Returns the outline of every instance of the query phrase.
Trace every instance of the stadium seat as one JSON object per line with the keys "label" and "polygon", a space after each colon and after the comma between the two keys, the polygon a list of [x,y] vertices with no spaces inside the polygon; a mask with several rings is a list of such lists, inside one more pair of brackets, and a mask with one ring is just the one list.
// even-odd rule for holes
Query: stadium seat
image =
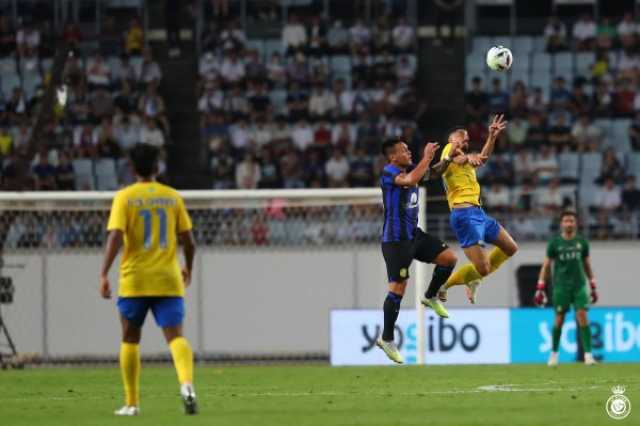
{"label": "stadium seat", "polygon": [[118,182],[116,170],[116,164],[115,160],[108,158],[104,158],[96,161],[95,166],[96,184],[97,190],[114,190],[118,188]]}
{"label": "stadium seat", "polygon": [[518,59],[513,61],[512,71],[517,70],[523,70],[528,72],[531,67],[531,62],[530,57],[532,56],[528,53],[520,55],[516,56],[514,56]]}
{"label": "stadium seat", "polygon": [[608,142],[612,135],[612,120],[604,118],[594,120],[594,124],[603,131],[603,136],[605,140],[605,142]]}
{"label": "stadium seat", "polygon": [[619,53],[613,50],[608,52],[609,60],[609,65],[610,69],[612,69],[617,70],[618,66],[619,58]]}
{"label": "stadium seat", "polygon": [[330,60],[330,65],[332,72],[339,74],[347,73],[351,74],[351,61],[349,55],[338,55],[336,56],[332,56]]}
{"label": "stadium seat", "polygon": [[537,72],[544,72],[548,73],[551,69],[551,57],[549,54],[542,52],[537,52],[533,54],[532,61],[532,69]]}
{"label": "stadium seat", "polygon": [[479,37],[474,37],[473,42],[473,52],[486,52],[494,45],[494,41],[492,37],[478,36]]}
{"label": "stadium seat", "polygon": [[131,56],[129,59],[129,63],[133,68],[136,72],[137,75],[139,75],[141,70],[143,59],[141,56]]}
{"label": "stadium seat", "polygon": [[576,61],[576,73],[578,76],[582,76],[586,77],[590,76],[591,72],[591,67],[595,62],[595,54],[593,53],[584,52],[576,54],[575,63]]}
{"label": "stadium seat", "polygon": [[1,85],[2,91],[7,99],[11,96],[13,89],[17,87],[21,87],[21,81],[19,75],[16,73],[2,73],[0,79],[1,77]]}
{"label": "stadium seat", "polygon": [[578,189],[577,185],[571,185],[563,184],[560,188],[560,192],[562,195],[563,200],[568,198],[574,206],[577,204],[577,195]]}
{"label": "stadium seat", "polygon": [[287,92],[284,90],[273,90],[270,94],[270,98],[274,108],[276,114],[282,113],[286,106],[286,102]]}
{"label": "stadium seat", "polygon": [[119,75],[122,65],[120,58],[116,56],[111,56],[106,59],[106,61],[111,70],[111,74],[112,78],[117,78],[115,77]]}
{"label": "stadium seat", "polygon": [[616,152],[624,154],[631,151],[631,142],[628,134],[628,130],[631,124],[631,119],[616,119],[612,121],[611,132],[611,136],[609,140],[609,145],[614,147],[616,150]]}
{"label": "stadium seat", "polygon": [[595,184],[586,182],[586,183],[580,185],[578,193],[579,200],[581,205],[585,207],[590,207],[594,205],[596,201],[598,194],[600,190]]}
{"label": "stadium seat", "polygon": [[248,49],[255,50],[257,51],[259,56],[262,61],[266,61],[268,58],[265,57],[265,44],[263,40],[259,39],[251,39],[247,41],[247,45]]}
{"label": "stadium seat", "polygon": [[11,57],[7,57],[7,58],[0,59],[0,71],[2,74],[7,73],[17,73],[17,70],[16,63],[15,59]]}
{"label": "stadium seat", "polygon": [[551,75],[547,72],[543,72],[539,70],[537,71],[534,70],[531,75],[531,87],[538,87],[542,89],[544,93],[548,96],[550,91],[551,83]]}
{"label": "stadium seat", "polygon": [[593,184],[593,182],[600,174],[601,162],[602,162],[600,153],[586,153],[582,155],[581,162],[581,184]]}
{"label": "stadium seat", "polygon": [[640,152],[635,152],[630,154],[630,163],[629,172],[636,176],[640,181]]}
{"label": "stadium seat", "polygon": [[554,75],[565,75],[573,72],[573,55],[568,52],[561,52],[553,55],[553,63]]}
{"label": "stadium seat", "polygon": [[95,185],[93,164],[91,160],[83,158],[73,160],[72,165],[74,170],[75,178],[75,185],[77,190],[91,190],[95,189]]}
{"label": "stadium seat", "polygon": [[533,38],[533,44],[534,52],[545,52],[546,50],[546,41],[544,37],[545,36],[538,36]]}
{"label": "stadium seat", "polygon": [[271,56],[274,52],[278,52],[282,54],[284,53],[284,48],[281,40],[279,39],[269,39],[264,41],[264,52],[267,58],[271,57]]}
{"label": "stadium seat", "polygon": [[132,183],[134,180],[129,163],[129,160],[126,158],[122,158],[117,161],[116,168],[117,173],[118,181],[120,185],[126,185]]}
{"label": "stadium seat", "polygon": [[26,99],[31,99],[35,94],[37,88],[42,82],[42,78],[38,72],[28,72],[23,74],[22,86],[25,93]]}
{"label": "stadium seat", "polygon": [[526,54],[527,55],[534,51],[534,38],[527,36],[521,36],[517,37],[513,37],[511,47],[512,45],[512,50],[515,56],[519,58]]}
{"label": "stadium seat", "polygon": [[559,163],[560,177],[563,183],[577,183],[579,178],[579,169],[580,161],[579,154],[575,153],[561,153],[559,156]]}
{"label": "stadium seat", "polygon": [[510,73],[510,87],[513,88],[514,84],[518,81],[522,81],[528,88],[530,84],[530,75],[528,70],[522,69],[513,69]]}
{"label": "stadium seat", "polygon": [[43,73],[46,73],[50,71],[53,67],[53,62],[54,62],[53,58],[43,58],[41,61],[41,68]]}

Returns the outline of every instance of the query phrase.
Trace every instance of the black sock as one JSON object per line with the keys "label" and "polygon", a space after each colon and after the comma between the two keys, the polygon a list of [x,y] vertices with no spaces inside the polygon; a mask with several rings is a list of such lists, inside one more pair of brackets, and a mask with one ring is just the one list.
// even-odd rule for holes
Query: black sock
{"label": "black sock", "polygon": [[402,296],[391,292],[389,292],[385,300],[383,305],[384,319],[384,327],[382,335],[382,339],[385,341],[394,341],[394,329],[397,318],[398,318]]}
{"label": "black sock", "polygon": [[438,291],[446,282],[453,271],[455,266],[446,266],[436,265],[433,272],[432,279],[426,292],[425,295],[426,298],[431,298],[435,297]]}

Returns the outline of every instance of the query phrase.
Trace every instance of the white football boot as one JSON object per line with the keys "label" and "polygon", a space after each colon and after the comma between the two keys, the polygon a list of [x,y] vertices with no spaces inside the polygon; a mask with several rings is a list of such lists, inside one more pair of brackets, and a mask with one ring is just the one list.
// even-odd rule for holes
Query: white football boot
{"label": "white football boot", "polygon": [[558,365],[558,352],[551,352],[547,364],[550,367],[557,367]]}
{"label": "white football boot", "polygon": [[117,416],[135,416],[139,415],[140,411],[139,407],[135,406],[124,406],[113,413]]}
{"label": "white football boot", "polygon": [[594,358],[592,354],[593,353],[585,352],[584,355],[584,364],[587,365],[594,365],[598,364],[596,360]]}
{"label": "white football boot", "polygon": [[381,349],[382,349],[389,359],[398,364],[403,364],[404,360],[403,356],[399,352],[397,347],[393,341],[388,342],[383,340],[382,337],[379,337],[376,342],[376,345]]}
{"label": "white football boot", "polygon": [[194,415],[198,413],[198,409],[197,405],[195,392],[192,384],[183,384],[180,391],[184,406],[185,410],[185,414],[190,415]]}

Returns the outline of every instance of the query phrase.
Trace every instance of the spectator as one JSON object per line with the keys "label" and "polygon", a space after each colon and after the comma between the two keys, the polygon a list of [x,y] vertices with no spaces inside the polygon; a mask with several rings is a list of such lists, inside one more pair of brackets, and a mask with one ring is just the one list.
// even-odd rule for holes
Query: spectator
{"label": "spectator", "polygon": [[318,124],[315,130],[314,135],[314,147],[320,147],[323,151],[328,152],[328,148],[332,146],[332,131],[330,126],[327,121],[323,121]]}
{"label": "spectator", "polygon": [[143,117],[148,117],[160,119],[162,121],[164,129],[168,131],[169,124],[165,116],[166,109],[164,99],[157,93],[156,84],[149,84],[144,95],[139,98],[138,103],[138,110]]}
{"label": "spectator", "polygon": [[553,87],[551,91],[550,100],[550,104],[551,108],[557,109],[568,110],[571,100],[571,94],[566,87],[566,80],[561,76],[554,79]]}
{"label": "spectator", "polygon": [[122,86],[125,82],[132,87],[136,87],[138,82],[138,72],[130,61],[128,54],[121,54],[121,63],[116,79]]}
{"label": "spectator", "polygon": [[349,33],[340,20],[336,20],[333,25],[329,30],[327,36],[328,42],[331,49],[335,54],[342,54],[347,52],[349,43]]}
{"label": "spectator", "polygon": [[287,55],[293,54],[294,52],[305,48],[308,39],[305,27],[300,22],[297,15],[291,14],[289,18],[289,22],[283,27],[282,38],[283,46]]}
{"label": "spectator", "polygon": [[286,100],[288,113],[288,118],[289,122],[295,122],[303,119],[307,119],[308,115],[308,106],[309,98],[307,92],[301,89],[298,83],[292,82],[289,89]]}
{"label": "spectator", "polygon": [[350,171],[350,166],[348,161],[344,155],[341,149],[337,148],[333,150],[332,156],[326,163],[325,169],[328,180],[329,187],[335,188],[342,187],[346,187],[348,183],[348,179]]}
{"label": "spectator", "polygon": [[115,23],[115,18],[112,16],[108,16],[102,24],[100,30],[99,43],[100,41],[100,49],[103,54],[107,56],[117,56],[121,54],[121,43],[122,39],[121,34],[117,29]]}
{"label": "spectator", "polygon": [[541,88],[536,87],[530,94],[527,99],[527,107],[530,113],[534,113],[539,115],[543,117],[546,115],[547,107],[547,100],[544,93]]}
{"label": "spectator", "polygon": [[536,203],[535,191],[532,185],[532,180],[526,179],[522,181],[522,185],[518,194],[516,197],[516,208],[519,212],[526,213],[530,213],[534,211]]}
{"label": "spectator", "polygon": [[138,125],[134,125],[131,121],[128,116],[124,116],[121,121],[120,124],[115,127],[114,133],[116,140],[121,148],[124,150],[127,150],[131,148],[140,141],[140,129]]}
{"label": "spectator", "polygon": [[621,196],[621,192],[619,188],[615,186],[614,180],[608,177],[604,182],[603,186],[596,196],[594,206],[600,214],[611,214],[621,207],[622,200]]}
{"label": "spectator", "polygon": [[29,113],[29,104],[22,89],[16,86],[13,90],[12,96],[9,100],[6,105],[6,109],[10,123],[17,124],[25,120]]}
{"label": "spectator", "polygon": [[15,40],[16,40],[18,55],[23,56],[28,52],[37,53],[41,42],[40,33],[31,22],[27,22],[17,31]]}
{"label": "spectator", "polygon": [[263,149],[260,164],[260,179],[258,185],[259,188],[278,188],[282,187],[279,165],[273,158],[272,153],[270,149]]}
{"label": "spectator", "polygon": [[198,72],[199,76],[204,79],[210,81],[216,79],[220,74],[221,65],[219,59],[211,52],[209,51],[204,54],[199,63],[199,67]]}
{"label": "spectator", "polygon": [[27,146],[30,140],[32,132],[31,127],[27,125],[26,121],[22,121],[17,128],[13,128],[11,136],[13,140],[13,144],[14,150],[23,148]]}
{"label": "spectator", "polygon": [[4,15],[0,15],[0,57],[6,57],[12,54],[17,50],[16,45],[16,34],[12,27],[8,17]]}
{"label": "spectator", "polygon": [[596,51],[596,59],[595,63],[591,67],[591,77],[594,84],[598,84],[601,80],[610,76],[610,70],[609,57],[608,52],[604,51]]}
{"label": "spectator", "polygon": [[287,68],[287,73],[288,81],[298,83],[302,87],[307,87],[310,79],[309,65],[306,59],[306,57],[303,52],[298,52],[295,56],[294,60],[290,62]]}
{"label": "spectator", "polygon": [[271,103],[270,97],[266,91],[266,87],[262,84],[257,84],[254,92],[248,94],[248,100],[250,108],[250,113],[253,121],[259,120],[263,120],[270,116],[272,108]]}
{"label": "spectator", "polygon": [[59,156],[58,164],[55,172],[57,189],[60,190],[66,191],[75,189],[75,175],[74,171],[69,154],[63,150]]}
{"label": "spectator", "polygon": [[156,122],[153,118],[149,117],[145,119],[145,124],[142,128],[140,132],[140,142],[152,145],[160,148],[165,145],[165,140],[164,135],[161,130],[157,126]]}
{"label": "spectator", "polygon": [[249,104],[247,99],[242,92],[240,85],[234,85],[232,90],[225,100],[225,104],[224,108],[226,112],[230,113],[233,120],[235,121],[249,118],[248,117],[249,111]]}
{"label": "spectator", "polygon": [[91,94],[89,98],[89,102],[90,114],[94,120],[99,121],[106,116],[112,116],[114,112],[114,100],[110,92],[104,89],[97,89]]}
{"label": "spectator", "polygon": [[304,183],[302,179],[302,170],[299,156],[295,148],[291,147],[283,155],[280,160],[280,166],[283,182],[283,187],[289,189],[302,188],[304,187]]}
{"label": "spectator", "polygon": [[597,29],[597,40],[596,45],[597,49],[606,51],[610,50],[613,46],[613,42],[616,38],[616,27],[611,23],[610,18],[604,17],[601,22]]}
{"label": "spectator", "polygon": [[238,58],[237,54],[235,52],[231,52],[228,57],[223,60],[222,65],[220,71],[221,76],[225,84],[229,86],[237,84],[242,84],[246,74],[245,66]]}
{"label": "spectator", "polygon": [[516,215],[511,227],[509,231],[513,231],[514,238],[518,240],[522,240],[526,239],[530,240],[534,239],[539,236],[540,230],[536,228],[536,227],[533,221],[527,214],[523,214]]}
{"label": "spectator", "polygon": [[292,133],[291,129],[285,119],[279,118],[276,121],[276,125],[272,133],[272,145],[275,147],[282,147],[289,146],[292,141],[291,135]]}
{"label": "spectator", "polygon": [[514,85],[512,92],[510,96],[510,113],[515,117],[525,117],[528,111],[527,102],[527,93],[526,88],[523,82],[519,79]]}
{"label": "spectator", "polygon": [[622,202],[624,209],[628,212],[635,212],[640,211],[640,191],[636,185],[636,180],[635,176],[628,176],[626,179],[625,186],[621,194]]}
{"label": "spectator", "polygon": [[104,60],[102,56],[99,52],[96,52],[92,60],[87,67],[87,82],[91,90],[99,88],[110,89],[111,81],[111,70],[108,64]]}
{"label": "spectator", "polygon": [[302,152],[306,151],[307,148],[312,145],[314,141],[314,137],[313,130],[307,121],[303,119],[298,122],[295,126],[291,134],[292,141],[294,146],[298,151]]}
{"label": "spectator", "polygon": [[624,50],[627,51],[631,50],[634,48],[636,41],[637,26],[633,18],[633,14],[629,12],[624,14],[622,21],[618,24],[617,29],[617,33],[620,39],[620,42]]}
{"label": "spectator", "polygon": [[247,55],[248,59],[246,60],[245,67],[245,71],[246,77],[248,81],[256,84],[261,83],[266,80],[266,67],[261,61],[257,50],[248,50]]}
{"label": "spectator", "polygon": [[392,31],[390,27],[389,18],[387,15],[384,15],[379,17],[376,21],[376,25],[374,29],[373,36],[373,47],[375,52],[382,52],[389,51],[391,47],[392,43]]}
{"label": "spectator", "polygon": [[373,164],[370,157],[367,156],[364,148],[360,144],[355,148],[355,152],[350,162],[350,174],[349,176],[350,186],[355,187],[369,187],[373,186]]}
{"label": "spectator", "polygon": [[8,132],[6,127],[2,126],[0,128],[0,161],[6,157],[13,149],[13,137]]}
{"label": "spectator", "polygon": [[557,159],[553,150],[550,146],[543,145],[541,149],[540,153],[534,162],[534,172],[540,184],[545,184],[557,177],[559,168]]}
{"label": "spectator", "polygon": [[488,96],[482,89],[482,78],[475,76],[472,80],[472,90],[465,95],[466,112],[467,114],[468,120],[475,121],[484,121],[487,115],[489,103]]}
{"label": "spectator", "polygon": [[216,111],[224,109],[224,93],[217,85],[214,80],[206,83],[205,87],[205,91],[200,98],[198,102],[198,111],[203,114],[208,113],[212,113]]}
{"label": "spectator", "polygon": [[40,155],[39,162],[33,167],[33,171],[35,182],[35,190],[52,190],[56,189],[56,168],[49,163],[49,157],[48,153],[45,155]]}
{"label": "spectator", "polygon": [[356,136],[357,135],[355,127],[351,125],[349,121],[342,119],[338,124],[333,126],[331,140],[333,145],[338,147],[342,150],[345,151],[349,149],[355,144]]}
{"label": "spectator", "polygon": [[564,206],[564,199],[560,187],[560,180],[557,178],[553,178],[549,183],[548,187],[544,190],[539,198],[541,203],[541,206],[546,214],[553,216],[557,215]]}
{"label": "spectator", "polygon": [[551,144],[558,152],[564,150],[573,148],[573,141],[571,133],[571,128],[567,121],[565,114],[558,114],[556,123],[549,129],[548,139]]}
{"label": "spectator", "polygon": [[588,114],[581,114],[579,118],[572,127],[571,133],[573,140],[573,144],[580,152],[588,150],[591,146],[591,150],[595,150],[602,146],[602,139],[603,133],[601,129],[594,124]]}
{"label": "spectator", "polygon": [[608,179],[612,179],[616,183],[623,183],[626,178],[626,170],[624,166],[617,156],[616,151],[612,148],[608,148],[603,152],[600,170],[600,178],[597,180],[600,184]]}
{"label": "spectator", "polygon": [[148,49],[144,49],[143,56],[143,63],[142,61],[139,77],[139,81],[146,84],[153,83],[157,85],[162,78],[162,72],[158,63],[154,59],[152,55],[151,49],[147,48]]}
{"label": "spectator", "polygon": [[[392,83],[388,82],[383,85],[382,90],[376,92],[373,96],[374,109],[377,111],[378,115],[391,116],[398,104],[399,100],[395,91]],[[352,102],[353,98],[347,90],[341,96],[341,102],[340,102],[342,114],[346,114],[348,110],[351,113]]]}
{"label": "spectator", "polygon": [[583,14],[579,20],[574,26],[573,31],[573,37],[576,42],[576,47],[578,51],[588,51],[593,50],[595,43],[597,27],[590,14]]}
{"label": "spectator", "polygon": [[416,70],[412,63],[409,62],[409,58],[406,56],[401,56],[396,68],[395,72],[396,76],[396,80],[399,88],[405,88],[410,86],[414,77]]}
{"label": "spectator", "polygon": [[281,86],[286,84],[286,69],[282,62],[282,58],[279,52],[274,52],[271,56],[270,60],[266,67],[268,78],[271,84],[277,86]]}
{"label": "spectator", "polygon": [[399,18],[397,23],[393,30],[392,34],[393,44],[394,49],[398,52],[407,52],[412,50],[414,46],[415,40],[415,32],[413,27],[407,23],[406,19],[402,18]]}
{"label": "spectator", "polygon": [[64,41],[70,48],[74,49],[78,49],[83,39],[82,33],[80,29],[78,24],[74,22],[67,22],[64,27],[62,37]]}
{"label": "spectator", "polygon": [[207,51],[211,52],[216,50],[219,46],[220,41],[219,40],[220,30],[216,21],[211,20],[207,24],[202,33],[201,38],[201,45],[203,51]]}
{"label": "spectator", "polygon": [[533,161],[531,155],[531,151],[527,150],[521,150],[516,153],[514,160],[514,175],[518,183],[524,182],[526,180],[532,180],[534,176],[534,168]]}
{"label": "spectator", "polygon": [[313,56],[322,56],[326,51],[328,45],[327,42],[327,28],[320,15],[314,15],[308,29],[309,38],[308,49],[308,53]]}
{"label": "spectator", "polygon": [[610,117],[612,113],[613,109],[613,97],[610,91],[608,84],[604,82],[600,82],[597,87],[593,96],[592,105],[593,111],[597,117]]}
{"label": "spectator", "polygon": [[637,110],[636,113],[635,118],[632,122],[629,128],[628,132],[632,148],[636,152],[640,152],[640,110]]}
{"label": "spectator", "polygon": [[268,124],[262,119],[254,122],[254,124],[250,127],[249,134],[250,139],[256,147],[261,148],[270,144],[272,140],[273,136],[273,132],[270,124]]}
{"label": "spectator", "polygon": [[125,50],[128,55],[141,55],[144,45],[145,37],[139,19],[136,17],[131,20],[129,28],[125,34]]}
{"label": "spectator", "polygon": [[364,25],[363,21],[357,18],[354,24],[349,30],[350,40],[350,46],[353,54],[357,53],[360,49],[364,47],[368,47],[371,40],[371,33],[368,27]]}
{"label": "spectator", "polygon": [[589,96],[585,93],[584,88],[582,84],[573,84],[573,90],[571,95],[570,108],[571,112],[574,116],[578,116],[584,114],[588,114],[591,108]]}
{"label": "spectator", "polygon": [[213,189],[232,189],[234,186],[234,181],[235,177],[234,173],[234,159],[225,148],[221,148],[219,151],[215,152],[211,159],[210,163],[213,180]]}
{"label": "spectator", "polygon": [[640,60],[636,51],[624,51],[621,56],[618,65],[618,71],[617,78],[622,79],[629,79],[636,82],[640,66]]}
{"label": "spectator", "polygon": [[500,213],[504,213],[508,211],[511,205],[510,198],[509,190],[499,183],[494,183],[491,187],[490,191],[486,192],[484,196],[486,206],[493,211]]}
{"label": "spectator", "polygon": [[315,183],[319,183],[321,187],[326,187],[326,182],[325,165],[320,150],[314,149],[309,149],[307,152],[307,159],[304,165],[304,174],[307,187],[312,187]]}
{"label": "spectator", "polygon": [[238,21],[234,21],[227,24],[219,36],[219,46],[223,51],[230,52],[241,52],[245,48],[247,41],[247,37]]}
{"label": "spectator", "polygon": [[368,90],[366,82],[362,81],[358,81],[356,89],[353,93],[352,113],[357,117],[361,116],[369,111],[372,101],[370,91]]}
{"label": "spectator", "polygon": [[321,84],[316,84],[311,94],[308,105],[309,114],[312,120],[321,120],[328,119],[332,112],[336,106],[336,101]]}
{"label": "spectator", "polygon": [[504,114],[508,112],[509,108],[509,94],[502,89],[502,84],[501,79],[495,78],[492,83],[493,89],[488,96],[488,106],[490,114]]}
{"label": "spectator", "polygon": [[213,16],[216,20],[223,21],[229,17],[229,0],[211,0]]}
{"label": "spectator", "polygon": [[630,79],[625,79],[618,82],[616,93],[615,91],[613,102],[614,112],[617,117],[630,118],[633,116],[634,110],[634,104],[636,95],[633,84]]}
{"label": "spectator", "polygon": [[566,50],[567,46],[566,35],[567,37],[567,31],[565,25],[559,20],[557,16],[551,16],[544,32],[544,36],[546,40],[546,49],[548,53],[554,53],[559,51]]}
{"label": "spectator", "polygon": [[255,147],[253,142],[250,138],[248,125],[246,119],[241,119],[235,124],[231,126],[229,131],[232,149],[232,156],[237,159],[244,156],[247,151],[252,151]]}
{"label": "spectator", "polygon": [[529,123],[521,118],[517,116],[509,122],[507,128],[507,137],[511,148],[517,151],[519,151],[524,148],[525,143],[527,140],[527,135],[529,127]]}
{"label": "spectator", "polygon": [[241,189],[256,189],[260,180],[260,167],[251,153],[246,153],[243,161],[236,166],[235,176],[236,188]]}
{"label": "spectator", "polygon": [[117,94],[114,100],[114,104],[117,110],[117,114],[127,116],[131,114],[136,112],[138,107],[138,100],[135,95],[131,91],[131,87],[125,80],[121,87],[121,91]]}

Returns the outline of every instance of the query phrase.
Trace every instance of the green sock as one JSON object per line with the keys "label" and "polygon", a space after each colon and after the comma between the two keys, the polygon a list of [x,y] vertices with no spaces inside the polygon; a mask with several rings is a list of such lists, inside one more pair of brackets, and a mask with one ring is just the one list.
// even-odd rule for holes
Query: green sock
{"label": "green sock", "polygon": [[584,353],[590,353],[592,350],[591,335],[591,331],[589,326],[585,326],[583,327],[579,327],[581,335]]}
{"label": "green sock", "polygon": [[552,330],[552,351],[554,352],[558,352],[562,328],[554,326]]}

